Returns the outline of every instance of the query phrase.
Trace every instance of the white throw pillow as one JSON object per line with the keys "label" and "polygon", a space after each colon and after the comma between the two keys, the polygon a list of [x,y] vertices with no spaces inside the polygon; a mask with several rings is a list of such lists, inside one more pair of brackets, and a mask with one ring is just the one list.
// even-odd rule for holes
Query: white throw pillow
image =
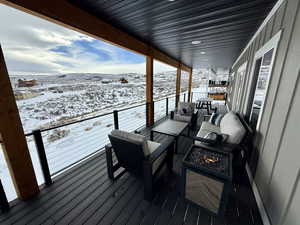
{"label": "white throw pillow", "polygon": [[233,111],[229,111],[231,112],[226,113],[223,117],[220,123],[220,127],[229,125],[234,118],[235,117],[236,117],[235,113]]}
{"label": "white throw pillow", "polygon": [[[246,130],[241,122],[238,117],[238,116],[233,113],[228,113],[229,115],[226,114],[223,118],[221,122],[220,129],[221,133],[229,135],[228,136],[227,142],[233,144],[239,144],[242,140],[245,134],[246,134]],[[224,120],[225,118],[225,121],[222,121]]]}

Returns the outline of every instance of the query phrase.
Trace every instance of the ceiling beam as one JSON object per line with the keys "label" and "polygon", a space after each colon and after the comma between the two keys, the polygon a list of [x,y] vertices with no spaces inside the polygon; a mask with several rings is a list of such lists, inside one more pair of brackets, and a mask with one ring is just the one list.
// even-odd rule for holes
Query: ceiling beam
{"label": "ceiling beam", "polygon": [[[177,68],[180,66],[181,62],[178,60],[171,57],[163,52],[148,44],[135,38],[127,33],[122,31],[98,18],[84,11],[65,0],[42,0],[44,1],[36,0],[0,0],[0,3],[4,4],[28,13],[42,18],[73,30],[80,32],[98,39],[106,41],[110,43],[146,56],[150,56],[162,62]],[[182,64],[184,70],[189,71],[190,67]]]}

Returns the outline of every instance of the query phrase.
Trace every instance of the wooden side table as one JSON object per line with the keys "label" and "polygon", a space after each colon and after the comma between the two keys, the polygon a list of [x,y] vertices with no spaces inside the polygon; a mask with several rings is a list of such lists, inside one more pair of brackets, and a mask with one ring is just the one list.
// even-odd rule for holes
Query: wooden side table
{"label": "wooden side table", "polygon": [[188,200],[211,212],[216,215],[222,216],[224,215],[232,182],[232,154],[230,153],[219,152],[213,151],[204,147],[200,147],[193,145],[184,156],[182,164],[182,191],[182,195]]}

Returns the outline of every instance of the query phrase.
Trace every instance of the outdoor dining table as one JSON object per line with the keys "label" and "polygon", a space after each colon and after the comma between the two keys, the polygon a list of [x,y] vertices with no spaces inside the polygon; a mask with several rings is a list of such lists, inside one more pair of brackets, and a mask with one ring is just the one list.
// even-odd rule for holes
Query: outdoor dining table
{"label": "outdoor dining table", "polygon": [[210,110],[213,108],[211,108],[211,104],[213,100],[212,98],[205,97],[207,98],[199,98],[197,102],[197,109],[205,109],[207,110],[207,114],[210,114]]}

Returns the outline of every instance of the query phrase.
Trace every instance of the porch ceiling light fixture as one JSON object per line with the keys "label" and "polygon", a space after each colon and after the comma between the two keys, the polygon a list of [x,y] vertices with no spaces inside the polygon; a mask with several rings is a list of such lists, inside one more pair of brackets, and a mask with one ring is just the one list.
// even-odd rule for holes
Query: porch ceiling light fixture
{"label": "porch ceiling light fixture", "polygon": [[201,51],[201,52],[199,53],[203,55],[207,53],[205,51]]}
{"label": "porch ceiling light fixture", "polygon": [[190,42],[194,45],[200,44],[202,42],[200,41],[196,41],[198,40]]}

